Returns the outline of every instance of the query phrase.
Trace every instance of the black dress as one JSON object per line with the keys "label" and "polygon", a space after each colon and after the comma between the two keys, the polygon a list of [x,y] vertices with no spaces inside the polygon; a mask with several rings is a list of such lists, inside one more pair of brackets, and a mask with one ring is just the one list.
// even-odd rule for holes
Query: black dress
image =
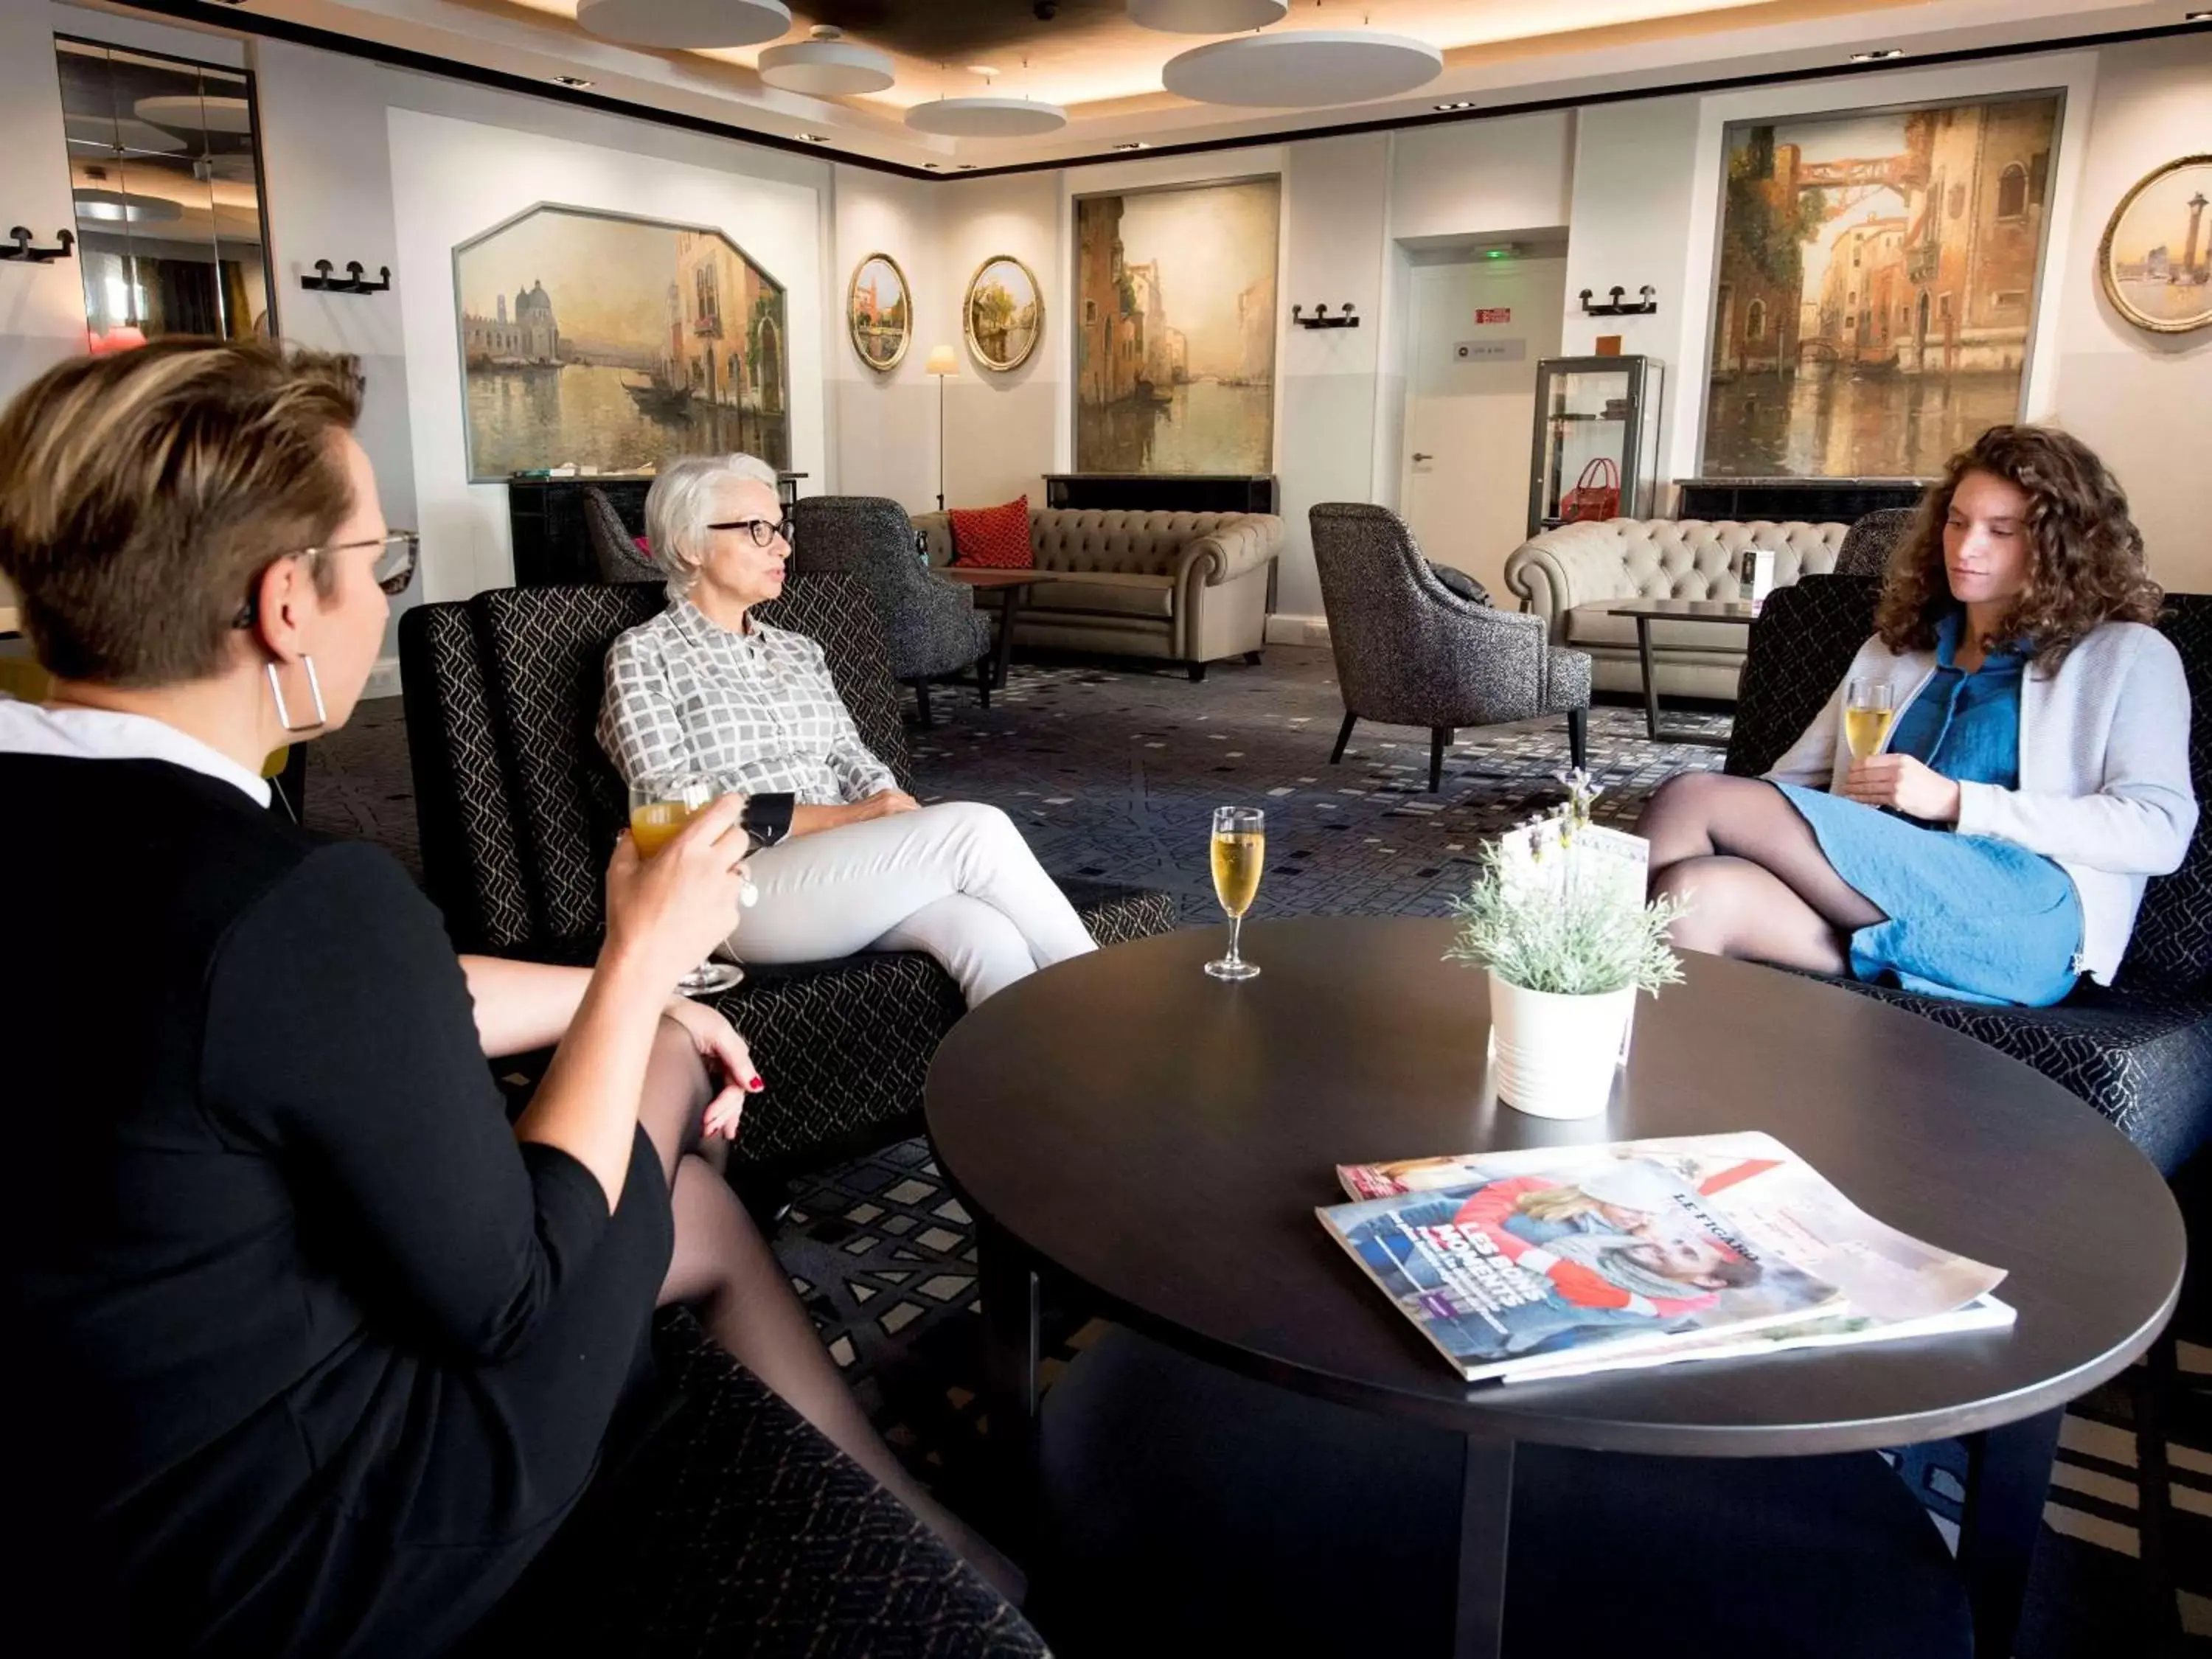
{"label": "black dress", "polygon": [[[81,1595],[82,1651],[120,1612],[139,1652],[434,1655],[482,1617],[556,1528],[590,1480],[611,1425],[649,1376],[648,1323],[672,1243],[666,1185],[641,1131],[618,1208],[567,1153],[514,1141],[478,1045],[464,980],[438,915],[386,854],[292,830],[228,785],[167,763],[0,756],[0,846],[12,943],[0,956],[0,1067],[10,1141],[3,1253],[9,1332],[0,1480],[27,1546],[10,1564],[46,1601]],[[92,1595],[101,1577],[121,1579],[120,1598]]]}

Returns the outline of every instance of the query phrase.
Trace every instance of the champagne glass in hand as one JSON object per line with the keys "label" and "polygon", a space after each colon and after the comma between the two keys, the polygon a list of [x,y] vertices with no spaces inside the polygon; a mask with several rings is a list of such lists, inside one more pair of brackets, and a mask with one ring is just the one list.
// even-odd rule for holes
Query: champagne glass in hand
{"label": "champagne glass in hand", "polygon": [[[688,774],[635,782],[630,787],[630,833],[641,857],[651,859],[673,841],[694,815],[713,802],[719,792],[714,780],[706,775]],[[743,980],[743,970],[734,964],[708,958],[678,981],[676,988],[684,996],[713,996],[731,989]],[[740,890],[740,904],[750,905],[757,895],[749,879]]]}
{"label": "champagne glass in hand", "polygon": [[1844,720],[1846,740],[1855,760],[1864,760],[1880,752],[1888,735],[1894,717],[1891,685],[1886,680],[1852,678],[1846,687]]}
{"label": "champagne glass in hand", "polygon": [[1212,870],[1218,899],[1231,921],[1231,941],[1226,957],[1206,963],[1205,972],[1221,980],[1240,981],[1256,976],[1261,969],[1240,957],[1241,921],[1256,896],[1261,876],[1265,842],[1264,813],[1258,809],[1225,806],[1214,810],[1211,848]]}

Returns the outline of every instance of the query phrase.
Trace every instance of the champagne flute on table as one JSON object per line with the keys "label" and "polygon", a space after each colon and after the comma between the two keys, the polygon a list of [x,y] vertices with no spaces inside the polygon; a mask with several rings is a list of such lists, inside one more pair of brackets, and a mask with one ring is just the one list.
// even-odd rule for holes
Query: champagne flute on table
{"label": "champagne flute on table", "polygon": [[[694,815],[713,803],[720,792],[714,778],[704,774],[683,774],[640,781],[630,785],[630,833],[641,856],[650,860],[673,841]],[[742,969],[734,963],[714,961],[711,957],[678,980],[676,989],[687,997],[715,995],[734,988],[744,977]],[[757,893],[748,878],[740,890],[740,902],[748,905],[755,902]]]}
{"label": "champagne flute on table", "polygon": [[1228,955],[1204,964],[1206,974],[1227,981],[1241,981],[1257,976],[1261,969],[1242,958],[1239,949],[1242,920],[1256,896],[1262,872],[1265,843],[1265,813],[1255,808],[1222,806],[1214,811],[1211,846],[1212,871],[1218,899],[1231,922]]}
{"label": "champagne flute on table", "polygon": [[1844,718],[1846,740],[1855,760],[1864,760],[1880,752],[1889,733],[1894,718],[1891,684],[1886,680],[1854,678],[1846,687]]}

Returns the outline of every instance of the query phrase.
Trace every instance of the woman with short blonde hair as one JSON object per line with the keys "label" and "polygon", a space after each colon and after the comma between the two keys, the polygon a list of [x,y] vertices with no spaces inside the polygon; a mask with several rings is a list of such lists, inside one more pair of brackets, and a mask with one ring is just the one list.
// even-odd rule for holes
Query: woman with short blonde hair
{"label": "woman with short blonde hair", "polygon": [[[415,537],[386,526],[355,426],[360,382],[351,358],[175,338],[50,370],[0,412],[0,560],[55,689],[46,706],[0,702],[0,848],[20,949],[0,952],[0,1049],[7,1055],[15,1188],[0,1220],[11,1346],[0,1425],[13,1504],[38,1521],[4,1557],[24,1595],[66,1596],[74,1650],[282,1654],[441,1652],[475,1625],[564,1523],[644,1401],[655,1304],[692,1303],[713,1337],[950,1538],[998,1561],[906,1477],[859,1413],[775,1261],[700,1146],[732,1133],[759,1075],[726,1022],[672,995],[677,979],[734,924],[748,847],[734,799],[706,811],[649,862],[625,839],[607,871],[607,939],[591,971],[455,957],[438,914],[387,854],[304,833],[267,811],[259,757],[351,715],[415,561]],[[485,1060],[558,1043],[542,1085],[511,1127]]]}

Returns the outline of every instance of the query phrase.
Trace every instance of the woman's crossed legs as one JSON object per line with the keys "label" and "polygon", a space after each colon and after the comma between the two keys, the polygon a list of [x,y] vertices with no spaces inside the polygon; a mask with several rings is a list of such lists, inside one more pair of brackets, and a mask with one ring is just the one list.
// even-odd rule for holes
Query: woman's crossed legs
{"label": "woman's crossed legs", "polygon": [[897,1498],[1008,1598],[1018,1602],[1025,1589],[1023,1575],[999,1551],[940,1505],[910,1476],[870,1425],[825,1351],[780,1264],[720,1173],[726,1143],[700,1141],[701,1115],[714,1091],[690,1037],[671,1022],[661,1023],[641,1100],[640,1118],[669,1178],[675,1245],[659,1304],[692,1306],[713,1339]]}
{"label": "woman's crossed legs", "polygon": [[1661,785],[1638,819],[1636,831],[1650,843],[1651,896],[1680,899],[1689,907],[1673,926],[1672,940],[1680,948],[1832,974],[1849,971],[1849,935],[1887,920],[1884,912],[1843,879],[1826,859],[1813,830],[1781,791],[1764,781],[1715,774],[1683,774]]}

